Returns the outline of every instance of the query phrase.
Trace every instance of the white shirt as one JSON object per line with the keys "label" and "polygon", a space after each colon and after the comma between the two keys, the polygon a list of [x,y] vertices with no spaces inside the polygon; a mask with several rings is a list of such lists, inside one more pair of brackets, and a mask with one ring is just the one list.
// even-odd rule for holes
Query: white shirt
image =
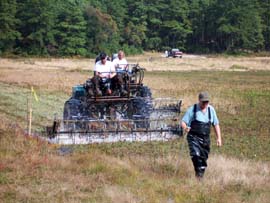
{"label": "white shirt", "polygon": [[101,73],[102,76],[109,77],[110,73],[115,72],[115,68],[113,63],[110,61],[106,61],[105,65],[104,63],[103,65],[101,61],[99,61],[95,64],[94,71]]}
{"label": "white shirt", "polygon": [[119,69],[121,70],[125,70],[126,67],[128,63],[126,59],[124,58],[123,58],[120,60],[119,58],[115,58],[113,61],[114,66]]}

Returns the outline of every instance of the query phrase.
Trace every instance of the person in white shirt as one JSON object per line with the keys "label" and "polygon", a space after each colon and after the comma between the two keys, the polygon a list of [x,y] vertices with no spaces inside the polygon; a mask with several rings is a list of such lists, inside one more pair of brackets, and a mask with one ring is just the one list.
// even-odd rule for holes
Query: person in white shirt
{"label": "person in white shirt", "polygon": [[[124,89],[123,91],[123,79],[120,78],[116,73],[115,67],[113,63],[112,62],[107,60],[107,56],[106,53],[103,52],[99,54],[100,61],[97,61],[94,68],[94,76],[92,80],[95,86],[97,96],[102,96],[102,92],[100,89],[100,85],[103,79],[111,79],[111,81],[107,81],[112,83],[112,86],[118,87],[120,91],[121,94],[125,95],[127,93]],[[109,95],[113,94],[111,88],[108,88],[106,92]]]}
{"label": "person in white shirt", "polygon": [[166,49],[165,53],[165,57],[168,58],[168,51]]}
{"label": "person in white shirt", "polygon": [[113,63],[117,70],[126,70],[127,66],[128,68],[128,63],[126,59],[125,60],[125,55],[123,51],[121,49],[118,53],[118,57],[113,60]]}
{"label": "person in white shirt", "polygon": [[[118,53],[117,59],[116,57],[113,61],[113,65],[114,64],[117,74],[118,78],[122,81],[123,81],[123,83],[128,80],[128,74],[125,74],[129,72],[128,67],[128,63],[125,57],[125,53],[121,50],[119,50]],[[122,88],[125,93],[125,89],[123,86]]]}
{"label": "person in white shirt", "polygon": [[113,78],[116,74],[115,68],[113,63],[112,62],[107,60],[107,55],[105,53],[101,53],[100,56],[100,60],[96,62],[94,69],[95,75],[97,75],[102,78]]}

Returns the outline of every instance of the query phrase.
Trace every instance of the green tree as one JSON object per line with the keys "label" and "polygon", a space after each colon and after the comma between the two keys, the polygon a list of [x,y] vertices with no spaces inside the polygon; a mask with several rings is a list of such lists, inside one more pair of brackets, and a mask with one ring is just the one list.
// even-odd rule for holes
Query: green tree
{"label": "green tree", "polygon": [[153,1],[148,0],[146,1],[147,11],[147,27],[146,40],[144,48],[146,49],[155,50],[161,50],[162,45],[163,43],[160,34],[161,29],[164,18],[165,13],[168,8],[168,4],[163,0]]}
{"label": "green tree", "polygon": [[265,49],[270,51],[270,0],[259,0],[260,8],[260,14],[262,21],[262,31],[264,38],[264,45]]}
{"label": "green tree", "polygon": [[124,0],[106,0],[105,2],[106,8],[106,13],[112,17],[112,18],[116,23],[119,31],[122,32],[124,28],[125,24],[124,26],[125,19],[127,19],[129,18],[128,13],[128,7]]}
{"label": "green tree", "polygon": [[87,27],[86,26],[87,24],[83,14],[83,9],[82,11],[81,5],[79,1],[73,1],[65,1],[58,4],[59,11],[57,16],[55,28],[56,32],[55,34],[55,38],[57,42],[57,54],[62,55],[87,55],[86,42],[87,38],[86,37],[87,33],[86,32]]}
{"label": "green tree", "polygon": [[216,38],[221,45],[225,50],[235,50],[240,49],[257,50],[262,48],[263,44],[262,27],[261,20],[259,15],[257,2],[253,0],[234,0],[226,2],[220,1],[222,0],[217,0],[214,6],[215,10],[217,11],[215,17],[217,24],[217,36]]}
{"label": "green tree", "polygon": [[203,52],[215,52],[245,50],[252,50],[257,51],[263,47],[263,40],[261,19],[259,13],[257,1],[251,0],[229,0],[231,1],[213,0],[204,1],[196,0],[191,2],[189,10],[189,16],[191,19],[193,34],[189,37],[188,44],[190,44],[193,50],[203,50]]}
{"label": "green tree", "polygon": [[20,25],[18,29],[21,34],[21,39],[18,44],[21,51],[29,54],[38,55],[48,54],[48,46],[55,44],[54,38],[54,34],[53,29],[55,16],[53,10],[54,1],[50,0],[26,0],[24,1],[19,1],[17,17],[20,19]]}
{"label": "green tree", "polygon": [[77,55],[87,56],[96,54],[101,51],[105,51],[109,54],[116,52],[119,48],[123,49],[128,53],[137,53],[143,50],[162,50],[174,47],[189,51],[212,52],[237,51],[249,50],[258,51],[263,49],[270,50],[270,5],[269,0],[164,0],[147,0],[56,0],[0,0],[0,53],[10,52],[37,55],[60,55],[64,56]]}
{"label": "green tree", "polygon": [[129,18],[125,19],[125,25],[126,25],[124,29],[123,37],[125,41],[128,46],[137,47],[135,48],[141,49],[146,39],[147,27],[147,8],[143,0],[138,1],[128,0],[126,2],[129,6],[128,8]]}
{"label": "green tree", "polygon": [[213,0],[188,0],[188,4],[189,6],[188,10],[188,14],[187,14],[190,21],[190,25],[192,30],[192,34],[188,35],[187,44],[187,49],[190,51],[208,52],[209,50],[209,45],[211,42],[211,38],[210,36],[212,32],[216,29],[215,24],[215,19],[211,19],[213,18],[211,17],[216,15],[210,12],[213,12],[210,8],[213,3]]}
{"label": "green tree", "polygon": [[92,6],[88,6],[85,13],[86,17],[87,25],[87,47],[90,53],[98,53],[102,51],[109,53],[115,52],[118,49],[119,45],[118,33],[117,32],[118,30],[117,25],[110,15],[107,14],[102,12],[99,8],[95,8]]}
{"label": "green tree", "polygon": [[188,19],[188,5],[186,1],[187,0],[170,0],[168,8],[162,24],[160,35],[164,42],[166,46],[172,47],[182,48],[180,49],[185,49],[186,40],[188,35],[192,32],[190,25],[190,21]]}
{"label": "green tree", "polygon": [[19,20],[15,17],[17,9],[17,5],[16,0],[1,0],[0,3],[0,49],[0,53],[3,52],[12,52],[15,45],[16,40],[20,38],[20,34],[17,29],[17,26],[19,22]]}

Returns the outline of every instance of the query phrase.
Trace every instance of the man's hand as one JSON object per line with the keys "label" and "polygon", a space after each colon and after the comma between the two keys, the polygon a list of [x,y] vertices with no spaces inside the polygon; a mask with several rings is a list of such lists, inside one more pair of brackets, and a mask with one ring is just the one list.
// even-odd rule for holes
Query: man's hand
{"label": "man's hand", "polygon": [[222,142],[220,128],[219,124],[218,124],[214,126],[215,131],[217,140],[216,143],[217,141],[217,146],[220,146],[218,147],[222,146]]}
{"label": "man's hand", "polygon": [[109,78],[113,78],[116,74],[117,73],[114,72],[110,73]]}
{"label": "man's hand", "polygon": [[102,73],[98,72],[97,73],[100,78],[106,78],[108,76],[104,76]]}
{"label": "man's hand", "polygon": [[221,147],[222,146],[222,142],[221,138],[217,138],[216,142],[218,147]]}
{"label": "man's hand", "polygon": [[188,127],[188,125],[183,121],[181,121],[181,126],[183,130],[187,133],[190,131],[190,127]]}
{"label": "man's hand", "polygon": [[189,132],[191,128],[189,127],[187,127],[184,129],[187,134]]}

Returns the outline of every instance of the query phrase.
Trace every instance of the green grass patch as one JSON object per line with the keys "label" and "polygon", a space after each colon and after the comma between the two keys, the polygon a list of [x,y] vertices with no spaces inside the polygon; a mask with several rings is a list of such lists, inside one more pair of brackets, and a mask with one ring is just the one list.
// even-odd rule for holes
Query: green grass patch
{"label": "green grass patch", "polygon": [[24,126],[28,125],[27,124],[27,120],[29,113],[30,105],[32,109],[33,129],[39,129],[46,125],[46,124],[51,123],[56,114],[61,119],[63,112],[64,102],[70,97],[62,92],[52,92],[36,89],[35,90],[37,94],[38,100],[37,102],[34,97],[31,93],[30,89],[26,88],[3,83],[0,83],[0,97],[2,98],[0,101],[0,113],[4,114],[7,118],[11,120],[15,120]]}

